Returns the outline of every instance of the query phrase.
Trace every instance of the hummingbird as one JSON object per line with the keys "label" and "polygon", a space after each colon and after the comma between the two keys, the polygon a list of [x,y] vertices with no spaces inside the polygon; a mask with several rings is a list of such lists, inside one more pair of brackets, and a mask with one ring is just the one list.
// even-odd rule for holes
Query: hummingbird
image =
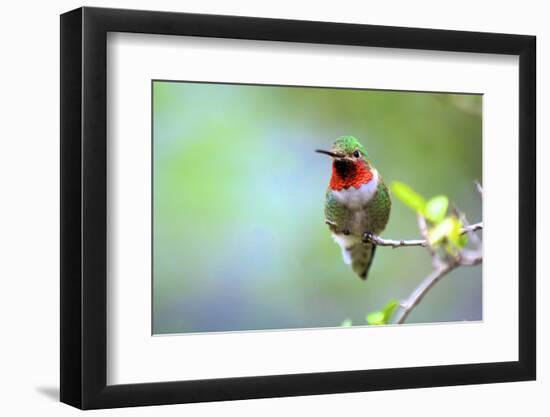
{"label": "hummingbird", "polygon": [[370,160],[366,151],[362,144],[354,136],[340,136],[334,143],[330,151],[324,150],[316,150],[316,152],[330,156],[332,160],[332,173],[325,197],[325,205],[324,209],[325,221],[335,241],[341,247],[343,259],[362,280],[366,280],[377,247],[366,238],[369,234],[378,235],[384,230],[389,219],[391,207],[391,198],[388,189],[379,173]]}

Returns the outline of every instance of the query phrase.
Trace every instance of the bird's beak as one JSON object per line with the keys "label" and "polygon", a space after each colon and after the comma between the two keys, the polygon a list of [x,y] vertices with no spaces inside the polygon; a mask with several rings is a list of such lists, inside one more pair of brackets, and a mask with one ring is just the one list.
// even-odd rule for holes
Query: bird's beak
{"label": "bird's beak", "polygon": [[342,156],[338,154],[333,152],[324,150],[316,149],[315,152],[323,154],[330,156],[334,158],[338,158]]}

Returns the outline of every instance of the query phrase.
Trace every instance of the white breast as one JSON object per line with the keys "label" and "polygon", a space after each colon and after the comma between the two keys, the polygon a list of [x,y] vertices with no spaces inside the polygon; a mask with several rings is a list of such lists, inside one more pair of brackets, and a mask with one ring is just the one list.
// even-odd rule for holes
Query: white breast
{"label": "white breast", "polygon": [[363,184],[360,188],[351,187],[338,191],[333,191],[333,194],[338,202],[342,203],[350,209],[359,209],[372,199],[376,192],[378,185],[379,177],[378,173],[375,169],[373,172],[373,178],[367,184]]}

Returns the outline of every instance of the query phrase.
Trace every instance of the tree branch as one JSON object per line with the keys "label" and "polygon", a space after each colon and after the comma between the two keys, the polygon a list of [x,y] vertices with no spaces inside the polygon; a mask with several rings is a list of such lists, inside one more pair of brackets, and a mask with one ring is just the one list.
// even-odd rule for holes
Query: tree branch
{"label": "tree branch", "polygon": [[462,234],[474,232],[483,229],[483,222],[479,222],[477,223],[465,226],[462,228],[461,233]]}
{"label": "tree branch", "polygon": [[471,251],[463,250],[457,258],[447,263],[442,263],[440,267],[433,270],[420,284],[413,292],[406,301],[401,303],[401,309],[396,317],[395,322],[397,324],[403,324],[411,312],[422,300],[426,293],[446,275],[455,269],[460,266],[474,266],[480,264],[482,261],[482,256],[481,251]]}
{"label": "tree branch", "polygon": [[365,242],[370,242],[378,246],[386,246],[394,248],[400,247],[411,246],[415,246],[426,247],[428,242],[424,239],[410,240],[402,240],[384,239],[378,236],[373,234],[367,233],[364,237]]}
{"label": "tree branch", "polygon": [[[370,242],[378,246],[385,246],[395,248],[400,247],[417,246],[424,247],[428,247],[428,241],[426,238],[422,239],[408,240],[403,240],[385,239],[378,236],[367,232],[364,236],[364,242]],[[482,221],[477,223],[461,228],[461,234],[471,233],[483,229],[483,225]]]}
{"label": "tree branch", "polygon": [[[401,247],[419,246],[427,248],[432,259],[433,271],[427,276],[422,281],[415,289],[406,300],[400,303],[400,310],[396,313],[395,320],[395,324],[403,324],[413,310],[422,300],[427,293],[445,276],[455,269],[461,266],[474,266],[482,263],[482,248],[481,241],[475,232],[483,229],[483,223],[481,222],[469,225],[466,216],[455,207],[453,212],[462,222],[463,226],[461,230],[461,234],[469,234],[472,248],[453,249],[445,251],[438,251],[430,243],[429,234],[425,218],[418,213],[418,226],[423,239],[407,240],[403,240],[385,239],[370,233],[365,234],[363,240],[366,242],[370,242],[378,246],[385,246],[394,248]],[[484,194],[480,183],[476,181],[475,185],[481,197]]]}
{"label": "tree branch", "polygon": [[443,264],[441,267],[434,270],[427,276],[413,292],[406,301],[401,303],[401,309],[395,319],[395,323],[400,324],[404,323],[411,312],[420,302],[429,290],[442,278],[451,271],[456,268],[457,264]]}

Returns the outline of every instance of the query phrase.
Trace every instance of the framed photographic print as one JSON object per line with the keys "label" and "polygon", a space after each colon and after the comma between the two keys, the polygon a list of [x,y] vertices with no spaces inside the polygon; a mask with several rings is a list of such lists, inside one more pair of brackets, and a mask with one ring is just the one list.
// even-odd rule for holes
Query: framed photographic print
{"label": "framed photographic print", "polygon": [[61,15],[61,401],[85,409],[531,380],[536,378],[535,255],[535,37],[531,36],[84,7]]}

